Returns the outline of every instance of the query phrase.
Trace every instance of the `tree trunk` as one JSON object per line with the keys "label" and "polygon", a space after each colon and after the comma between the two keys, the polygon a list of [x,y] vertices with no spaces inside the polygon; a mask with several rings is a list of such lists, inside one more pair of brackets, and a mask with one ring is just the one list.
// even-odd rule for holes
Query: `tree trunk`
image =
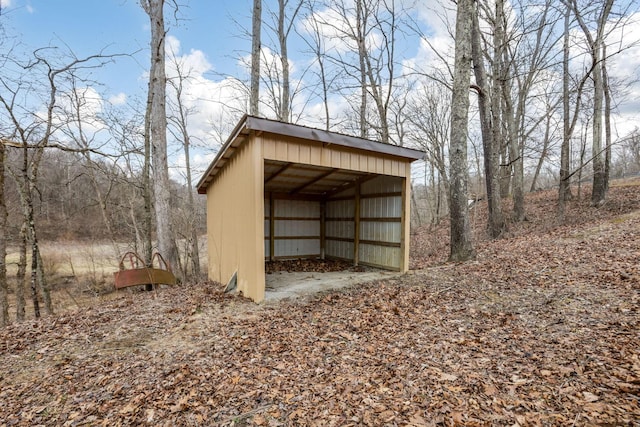
{"label": "tree trunk", "polygon": [[261,36],[262,0],[254,0],[253,3],[252,26],[252,42],[251,61],[250,106],[249,110],[251,115],[255,116],[259,115],[259,97],[260,75],[261,45]]}
{"label": "tree trunk", "polygon": [[605,137],[605,152],[604,175],[605,196],[608,191],[609,187],[610,173],[612,150],[611,119],[611,96],[608,73],[606,63],[607,54],[606,51],[606,45],[603,41],[602,46],[603,57],[602,64],[602,72],[604,103],[604,115]]}
{"label": "tree trunk", "polygon": [[0,327],[7,326],[10,322],[8,308],[8,287],[6,269],[6,255],[7,233],[7,212],[5,198],[5,179],[5,147],[4,143],[0,140]]}
{"label": "tree trunk", "polygon": [[543,147],[538,161],[536,167],[529,191],[533,193],[536,189],[536,186],[539,175],[543,164],[548,154],[548,150],[550,141],[551,123],[551,115],[548,115],[546,122],[545,133],[543,141]]}
{"label": "tree trunk", "polygon": [[605,0],[599,15],[597,25],[595,39],[593,36],[590,29],[579,12],[576,0],[571,0],[571,5],[577,20],[589,44],[592,61],[592,76],[594,88],[593,107],[592,150],[593,180],[591,203],[594,206],[599,206],[603,204],[605,200],[607,186],[605,168],[605,161],[603,160],[602,137],[603,101],[604,91],[602,63],[605,59],[603,55],[602,48],[604,44],[604,37],[605,27],[614,2],[614,0]]}
{"label": "tree trunk", "polygon": [[413,185],[413,183],[410,184],[411,190],[411,199],[413,207],[412,208],[416,216],[417,220],[417,226],[420,227],[422,226],[422,219],[420,214],[420,210],[416,199],[415,192]]}
{"label": "tree trunk", "polygon": [[27,255],[27,230],[26,219],[23,218],[20,233],[19,258],[16,275],[16,321],[24,321],[26,316],[26,304],[25,291],[26,277]]}
{"label": "tree trunk", "polygon": [[37,276],[38,286],[42,296],[46,311],[48,315],[53,315],[53,307],[49,288],[45,274],[44,265],[39,247],[40,246],[36,246],[37,250],[38,263],[37,266]]}
{"label": "tree trunk", "polygon": [[279,9],[278,22],[278,36],[280,47],[280,56],[282,71],[281,106],[280,116],[279,119],[284,122],[290,122],[290,89],[289,68],[287,39],[287,30],[285,24],[285,12],[286,0],[278,0]]}
{"label": "tree trunk", "polygon": [[[152,92],[149,84],[148,90],[147,103],[145,112],[144,151],[144,157],[142,173],[143,209],[142,226],[142,237],[141,242],[144,262],[147,267],[151,267],[153,251],[153,191],[151,183],[151,118]],[[152,290],[152,286],[147,286],[147,290]]]}
{"label": "tree trunk", "polygon": [[566,203],[570,198],[570,144],[571,135],[570,114],[569,83],[569,58],[570,16],[571,8],[567,3],[564,18],[563,54],[563,137],[561,147],[559,182],[558,209],[558,218],[560,222],[564,222],[566,207]]}
{"label": "tree trunk", "polygon": [[499,132],[498,118],[494,113],[493,124],[487,86],[487,81],[482,49],[480,45],[481,39],[478,15],[474,13],[472,19],[472,43],[473,67],[477,86],[480,122],[483,143],[484,167],[488,207],[488,230],[491,237],[496,238],[500,236],[505,228],[505,224],[501,205],[499,171],[499,153],[498,149],[500,142],[498,138]]}
{"label": "tree trunk", "polygon": [[195,204],[192,190],[193,186],[190,162],[190,139],[185,126],[184,142],[185,164],[187,177],[188,205],[187,207],[194,221],[190,221],[189,254],[192,270],[192,274],[195,279],[199,278],[201,273],[200,269],[200,265],[198,239],[195,217]]}
{"label": "tree trunk", "polygon": [[593,48],[592,54],[594,66],[593,75],[594,92],[593,107],[592,149],[593,181],[591,203],[594,206],[599,206],[603,204],[605,199],[605,171],[602,146],[602,120],[603,98],[603,89],[600,45]]}
{"label": "tree trunk", "polygon": [[367,78],[365,60],[366,51],[364,30],[363,28],[364,22],[363,9],[362,4],[363,0],[356,0],[356,41],[358,49],[360,81],[360,97],[361,99],[359,111],[359,120],[360,138],[367,138],[367,88],[366,90]]}
{"label": "tree trunk", "polygon": [[172,229],[171,210],[170,180],[168,170],[166,129],[167,131],[166,100],[165,45],[165,31],[163,11],[164,0],[143,0],[143,6],[150,19],[151,29],[151,64],[149,89],[151,93],[151,112],[150,123],[152,151],[154,202],[156,218],[156,233],[160,252],[170,266],[178,266],[178,253]]}
{"label": "tree trunk", "polygon": [[457,6],[454,75],[451,108],[452,108],[449,151],[450,155],[450,217],[451,221],[450,230],[451,245],[449,261],[465,261],[475,257],[475,253],[472,243],[468,207],[468,183],[467,150],[470,68],[472,57],[471,39],[473,20],[473,0],[459,0]]}

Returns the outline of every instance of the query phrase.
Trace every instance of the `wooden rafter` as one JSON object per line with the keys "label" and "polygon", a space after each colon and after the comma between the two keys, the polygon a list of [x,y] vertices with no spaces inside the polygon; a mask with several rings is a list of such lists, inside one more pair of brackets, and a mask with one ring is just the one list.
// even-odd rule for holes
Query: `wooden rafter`
{"label": "wooden rafter", "polygon": [[292,163],[286,163],[286,164],[266,179],[265,179],[264,183],[265,185],[280,175],[293,165]]}
{"label": "wooden rafter", "polygon": [[336,172],[339,169],[331,169],[315,177],[311,180],[293,189],[288,193],[292,194],[295,194],[308,187],[318,182]]}

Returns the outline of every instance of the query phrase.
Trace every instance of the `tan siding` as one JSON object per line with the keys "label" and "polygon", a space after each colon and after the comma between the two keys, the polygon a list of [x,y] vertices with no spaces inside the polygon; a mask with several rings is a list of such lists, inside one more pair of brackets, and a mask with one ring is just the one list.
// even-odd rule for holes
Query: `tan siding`
{"label": "tan siding", "polygon": [[[275,240],[274,253],[274,258],[291,258],[320,255],[320,202],[316,201],[275,199],[274,204],[274,236]],[[268,237],[268,230],[265,229],[265,237]]]}
{"label": "tan siding", "polygon": [[258,302],[264,300],[264,224],[263,165],[260,145],[251,139],[245,143],[219,173],[207,191],[207,226],[208,232],[209,278],[226,284],[236,271],[238,289],[246,296]]}
{"label": "tan siding", "polygon": [[404,162],[397,158],[379,153],[366,153],[358,152],[348,148],[334,145],[330,146],[322,146],[301,141],[293,141],[289,139],[277,140],[269,135],[264,135],[264,159],[296,163],[315,165],[340,169],[396,176],[405,176]]}
{"label": "tan siding", "polygon": [[402,243],[403,233],[402,214],[403,200],[400,194],[403,188],[404,179],[400,177],[384,176],[379,176],[363,183],[361,187],[359,234],[361,242],[359,247],[358,258],[359,263],[397,270],[402,270]]}

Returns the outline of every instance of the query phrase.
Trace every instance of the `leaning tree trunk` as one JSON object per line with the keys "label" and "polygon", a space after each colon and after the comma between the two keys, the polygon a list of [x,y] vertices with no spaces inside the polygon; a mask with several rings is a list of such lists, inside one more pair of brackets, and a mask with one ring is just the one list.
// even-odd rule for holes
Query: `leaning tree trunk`
{"label": "leaning tree trunk", "polygon": [[450,228],[451,247],[449,260],[454,261],[462,261],[474,258],[475,252],[472,243],[468,207],[468,183],[467,150],[470,68],[472,57],[471,41],[473,12],[473,0],[459,0],[457,10],[455,44],[455,57],[453,86],[451,108],[452,109],[449,154],[450,152],[450,217],[451,221]]}

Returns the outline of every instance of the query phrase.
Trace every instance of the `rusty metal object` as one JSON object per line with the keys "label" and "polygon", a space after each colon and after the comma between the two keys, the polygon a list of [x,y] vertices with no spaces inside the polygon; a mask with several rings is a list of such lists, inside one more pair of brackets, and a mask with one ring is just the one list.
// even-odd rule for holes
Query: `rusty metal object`
{"label": "rusty metal object", "polygon": [[[119,264],[119,271],[114,273],[114,278],[115,288],[118,289],[134,286],[143,285],[150,285],[155,286],[161,284],[176,284],[176,279],[169,265],[159,253],[155,252],[152,257],[150,266],[146,266],[141,257],[136,252],[130,251],[124,254]],[[128,258],[131,268],[125,269],[125,261]],[[154,268],[154,261],[157,262],[158,268]]]}

